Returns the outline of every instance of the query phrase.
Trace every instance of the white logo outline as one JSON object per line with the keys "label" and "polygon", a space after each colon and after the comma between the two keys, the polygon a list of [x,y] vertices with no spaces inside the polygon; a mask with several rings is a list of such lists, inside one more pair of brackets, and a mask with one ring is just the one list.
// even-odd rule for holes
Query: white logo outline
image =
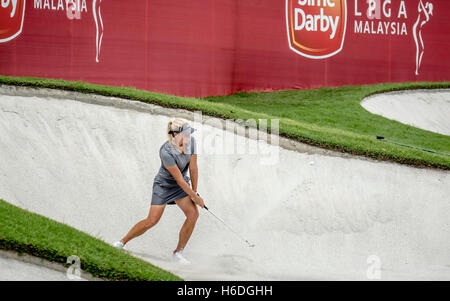
{"label": "white logo outline", "polygon": [[[432,2],[427,2],[424,6],[422,0],[419,0],[418,11],[418,17],[416,21],[413,26],[413,37],[415,42],[416,48],[416,66],[415,75],[418,76],[420,67],[422,63],[422,59],[424,54],[424,43],[422,38],[422,34],[421,32],[424,25],[429,22],[433,13],[434,8]],[[422,20],[421,15],[422,11],[425,14],[426,20]],[[420,40],[420,44],[419,43],[418,37]],[[420,49],[421,44],[422,47]]]}
{"label": "white logo outline", "polygon": [[100,22],[101,29],[101,33],[99,35],[99,26],[97,18],[97,14],[96,12],[97,8],[96,6],[97,0],[93,0],[92,11],[93,9],[93,15],[96,27],[96,62],[99,63],[99,57],[101,49],[101,45],[103,36],[104,28],[100,9],[100,5],[102,1],[103,0],[98,0],[99,3],[98,8],[98,15]]}
{"label": "white logo outline", "polygon": [[25,16],[26,0],[23,0],[23,6],[22,17],[20,29],[13,35],[9,37],[4,39],[0,39],[0,43],[4,43],[10,41],[14,39],[21,34],[23,28],[23,24]]}
{"label": "white logo outline", "polygon": [[287,31],[289,48],[298,54],[311,59],[323,59],[331,57],[341,52],[344,46],[347,24],[348,15],[347,8],[347,0],[344,0],[345,16],[344,27],[344,31],[342,39],[340,48],[334,52],[330,54],[321,56],[313,56],[303,53],[292,47],[292,45],[289,32],[289,14],[288,16],[289,2],[291,0],[286,0],[286,27]]}

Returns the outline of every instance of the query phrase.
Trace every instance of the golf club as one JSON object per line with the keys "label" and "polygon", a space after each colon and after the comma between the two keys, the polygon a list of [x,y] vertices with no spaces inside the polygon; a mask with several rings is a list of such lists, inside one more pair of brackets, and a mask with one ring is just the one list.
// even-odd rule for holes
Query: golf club
{"label": "golf club", "polygon": [[[229,226],[220,218],[214,214],[214,213],[210,211],[206,205],[204,207],[205,211],[206,210],[211,214],[224,225],[232,232],[238,236],[241,240],[245,241],[248,247],[254,247],[255,245],[250,243],[249,241],[244,238],[238,233],[235,231]],[[196,194],[199,196],[201,196],[198,193]]]}

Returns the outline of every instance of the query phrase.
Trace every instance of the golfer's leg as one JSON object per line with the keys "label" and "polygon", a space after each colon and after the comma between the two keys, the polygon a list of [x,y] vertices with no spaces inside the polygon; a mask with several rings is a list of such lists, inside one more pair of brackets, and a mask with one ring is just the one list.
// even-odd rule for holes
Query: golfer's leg
{"label": "golfer's leg", "polygon": [[181,209],[185,213],[186,219],[180,231],[178,244],[176,249],[177,251],[183,249],[186,245],[192,233],[199,215],[197,207],[191,199],[188,196],[175,201],[176,203]]}
{"label": "golfer's leg", "polygon": [[166,205],[151,205],[151,207],[148,215],[146,219],[140,221],[135,225],[133,227],[123,239],[121,240],[124,245],[130,240],[136,237],[141,235],[158,223],[164,211]]}

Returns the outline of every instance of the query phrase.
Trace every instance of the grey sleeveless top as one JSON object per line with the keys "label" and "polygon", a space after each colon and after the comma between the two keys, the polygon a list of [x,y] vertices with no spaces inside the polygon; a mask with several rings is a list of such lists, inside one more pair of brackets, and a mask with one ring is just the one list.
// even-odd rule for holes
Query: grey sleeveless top
{"label": "grey sleeveless top", "polygon": [[159,170],[155,178],[154,183],[164,187],[172,186],[177,185],[176,181],[170,173],[164,166],[172,166],[177,165],[182,174],[184,179],[189,183],[190,179],[186,174],[189,166],[191,155],[197,153],[196,143],[195,139],[192,135],[189,141],[186,146],[186,154],[182,154],[175,146],[171,145],[169,141],[167,141],[160,147],[159,154],[161,161],[161,165]]}

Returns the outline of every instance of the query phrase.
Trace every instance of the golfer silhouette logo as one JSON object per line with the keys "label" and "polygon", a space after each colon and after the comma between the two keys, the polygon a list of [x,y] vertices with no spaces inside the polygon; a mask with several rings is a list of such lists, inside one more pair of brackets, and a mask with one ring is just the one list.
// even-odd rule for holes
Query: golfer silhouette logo
{"label": "golfer silhouette logo", "polygon": [[418,7],[418,17],[413,27],[413,34],[415,42],[416,48],[416,69],[415,74],[419,76],[419,70],[422,60],[424,52],[424,43],[422,37],[422,29],[424,25],[428,22],[433,14],[433,4],[430,2],[426,2],[425,6],[421,0],[420,0]]}
{"label": "golfer silhouette logo", "polygon": [[93,15],[96,27],[96,60],[97,64],[99,62],[99,58],[101,47],[102,40],[103,36],[103,23],[100,9],[100,5],[102,1],[103,0],[93,0],[92,11],[93,11]]}

